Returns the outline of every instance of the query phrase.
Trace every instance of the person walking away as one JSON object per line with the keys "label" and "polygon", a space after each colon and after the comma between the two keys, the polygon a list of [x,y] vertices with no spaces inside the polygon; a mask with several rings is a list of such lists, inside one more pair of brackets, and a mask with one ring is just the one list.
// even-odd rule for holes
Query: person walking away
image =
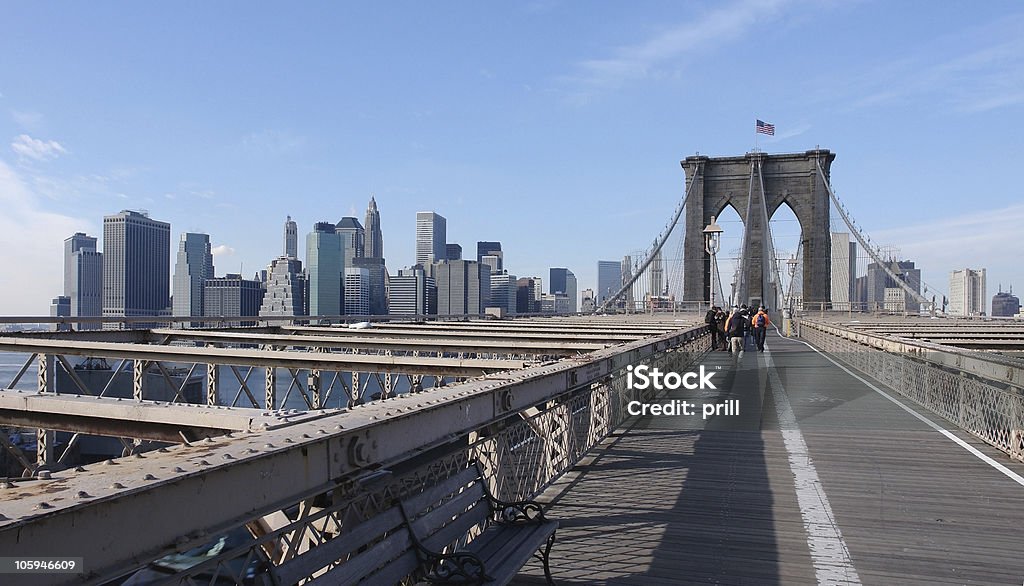
{"label": "person walking away", "polygon": [[743,342],[744,350],[749,349],[753,340],[751,320],[754,314],[753,308],[749,307],[744,303],[741,307],[741,312],[744,317],[744,325]]}
{"label": "person walking away", "polygon": [[743,339],[746,320],[739,307],[733,307],[733,314],[727,319],[726,326],[726,331],[730,338],[730,353],[734,354],[737,358],[741,358],[744,350]]}
{"label": "person walking away", "polygon": [[724,351],[728,351],[725,326],[728,316],[724,310],[719,307],[716,313],[716,324],[719,334],[719,338],[721,342],[721,346],[720,350]]}
{"label": "person walking away", "polygon": [[718,348],[718,329],[715,320],[717,307],[710,307],[705,317],[705,323],[707,324],[711,339],[711,349],[714,350]]}
{"label": "person walking away", "polygon": [[751,326],[753,327],[754,337],[758,351],[763,352],[768,327],[771,323],[764,306],[761,306],[758,311],[751,320]]}

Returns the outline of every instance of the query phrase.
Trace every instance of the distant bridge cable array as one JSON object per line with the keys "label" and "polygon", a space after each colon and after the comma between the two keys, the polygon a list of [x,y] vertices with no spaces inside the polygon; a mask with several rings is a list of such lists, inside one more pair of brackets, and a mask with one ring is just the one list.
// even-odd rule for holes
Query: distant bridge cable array
{"label": "distant bridge cable array", "polygon": [[883,260],[876,250],[870,244],[860,229],[856,228],[845,209],[840,202],[826,177],[819,160],[817,163],[817,168],[835,209],[839,214],[850,231],[876,264],[882,268],[893,281],[923,307],[929,307],[931,311],[935,310],[933,303],[925,298],[921,293],[907,283],[902,276],[893,271],[889,262]]}
{"label": "distant bridge cable array", "polygon": [[[696,175],[690,182],[683,198],[676,208],[670,221],[664,230],[655,241],[651,250],[647,255],[644,261],[628,278],[624,278],[624,283],[618,291],[609,297],[598,307],[597,311],[602,312],[613,306],[625,296],[627,292],[631,291],[634,285],[642,276],[647,275],[646,270],[658,256],[663,247],[670,237],[680,218],[691,195],[693,187],[696,183]],[[651,291],[652,295],[661,293]]]}

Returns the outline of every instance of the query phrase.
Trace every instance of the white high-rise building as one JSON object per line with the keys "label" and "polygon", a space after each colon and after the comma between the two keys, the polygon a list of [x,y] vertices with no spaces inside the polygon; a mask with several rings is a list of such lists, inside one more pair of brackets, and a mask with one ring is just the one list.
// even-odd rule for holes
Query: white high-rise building
{"label": "white high-rise building", "polygon": [[416,213],[416,248],[415,261],[426,268],[432,264],[446,259],[446,219],[442,216],[431,211],[425,211]]}
{"label": "white high-rise building", "polygon": [[845,232],[831,232],[831,297],[832,309],[845,311],[851,309],[851,303],[855,298],[854,292],[856,277],[856,242],[850,241],[850,234]]}
{"label": "white high-rise building", "polygon": [[344,299],[344,314],[349,315],[370,315],[370,269],[359,267],[345,267]]}
{"label": "white high-rise building", "polygon": [[292,220],[291,216],[288,216],[284,225],[284,255],[289,258],[297,258],[298,247],[297,223]]}
{"label": "white high-rise building", "polygon": [[959,316],[977,316],[986,314],[986,269],[975,270],[967,268],[952,271],[950,275],[949,298],[949,314]]}

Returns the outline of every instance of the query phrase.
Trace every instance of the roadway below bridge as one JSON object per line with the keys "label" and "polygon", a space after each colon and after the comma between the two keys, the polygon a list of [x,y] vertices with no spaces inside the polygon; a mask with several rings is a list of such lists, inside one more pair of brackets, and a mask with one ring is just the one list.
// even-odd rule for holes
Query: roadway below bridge
{"label": "roadway below bridge", "polygon": [[[717,389],[671,391],[656,401],[683,400],[699,404],[738,400],[739,414],[711,416],[644,416],[631,419],[541,495],[560,525],[550,561],[555,580],[564,584],[1020,584],[1024,579],[1024,557],[1020,553],[1024,466],[923,410],[874,379],[840,365],[802,342],[772,334],[764,354],[748,350],[738,362],[725,352],[710,352],[701,363],[716,372]],[[523,569],[515,584],[541,584],[543,574],[538,564]]]}

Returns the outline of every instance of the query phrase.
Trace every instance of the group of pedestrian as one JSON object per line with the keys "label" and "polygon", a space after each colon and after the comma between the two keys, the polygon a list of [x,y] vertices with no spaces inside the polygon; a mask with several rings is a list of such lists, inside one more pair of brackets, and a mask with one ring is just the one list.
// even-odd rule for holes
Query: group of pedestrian
{"label": "group of pedestrian", "polygon": [[767,310],[763,305],[756,308],[744,304],[740,307],[733,306],[730,313],[717,306],[712,307],[705,316],[705,320],[712,338],[711,350],[728,351],[738,356],[753,343],[759,352],[763,352],[768,327],[771,323]]}

